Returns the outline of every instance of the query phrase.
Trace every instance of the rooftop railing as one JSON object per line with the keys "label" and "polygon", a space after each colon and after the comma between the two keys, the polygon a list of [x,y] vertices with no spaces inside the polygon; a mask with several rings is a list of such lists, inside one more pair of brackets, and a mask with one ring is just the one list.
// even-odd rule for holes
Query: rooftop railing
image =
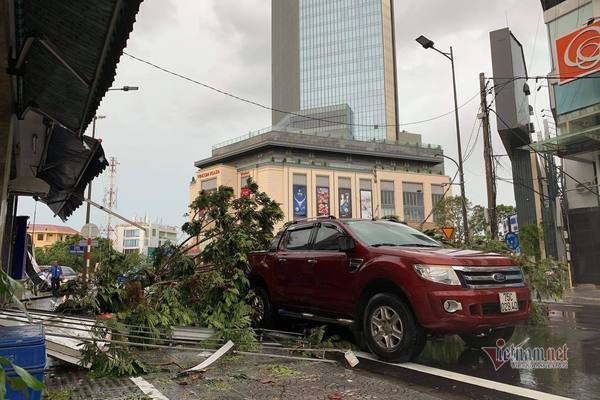
{"label": "rooftop railing", "polygon": [[[267,127],[262,129],[250,132],[246,134],[219,143],[212,146],[212,150],[215,150],[256,137],[275,131],[279,131],[313,136],[319,136],[328,137],[321,131],[315,132],[308,130],[310,133],[305,130],[288,128],[282,129],[270,127]],[[378,139],[357,138],[353,139],[342,139],[345,140],[353,140],[359,142],[381,143],[384,144],[397,145],[414,148],[433,149],[441,149],[440,145],[424,143],[411,143],[400,140]]]}

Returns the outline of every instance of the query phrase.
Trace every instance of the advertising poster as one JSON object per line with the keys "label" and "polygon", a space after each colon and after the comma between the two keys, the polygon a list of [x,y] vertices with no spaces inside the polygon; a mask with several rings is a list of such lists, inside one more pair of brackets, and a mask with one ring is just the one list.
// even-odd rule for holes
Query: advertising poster
{"label": "advertising poster", "polygon": [[361,218],[364,219],[373,219],[372,198],[372,192],[369,190],[360,190],[360,196]]}
{"label": "advertising poster", "polygon": [[340,218],[352,218],[352,206],[351,193],[351,189],[339,189],[339,214]]}
{"label": "advertising poster", "polygon": [[307,217],[307,206],[306,185],[293,185],[293,213],[294,217]]}
{"label": "advertising poster", "polygon": [[317,216],[330,216],[329,203],[329,187],[317,187],[316,192],[317,190]]}

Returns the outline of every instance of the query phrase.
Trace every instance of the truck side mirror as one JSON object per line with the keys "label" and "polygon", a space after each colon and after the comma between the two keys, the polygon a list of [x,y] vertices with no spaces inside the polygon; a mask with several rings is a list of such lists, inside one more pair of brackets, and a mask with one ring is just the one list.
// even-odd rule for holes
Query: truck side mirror
{"label": "truck side mirror", "polygon": [[355,247],[355,243],[353,239],[350,236],[346,235],[340,235],[338,238],[338,246],[339,250],[343,252],[347,252],[353,250]]}

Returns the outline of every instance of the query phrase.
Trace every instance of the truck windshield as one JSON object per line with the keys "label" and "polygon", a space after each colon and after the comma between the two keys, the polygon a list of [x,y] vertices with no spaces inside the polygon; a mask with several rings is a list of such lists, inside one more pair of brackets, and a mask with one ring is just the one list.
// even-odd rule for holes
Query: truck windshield
{"label": "truck windshield", "polygon": [[345,222],[346,226],[364,243],[371,246],[388,246],[441,247],[440,243],[430,238],[419,231],[401,223],[386,221],[372,221],[367,220],[363,221],[349,221]]}

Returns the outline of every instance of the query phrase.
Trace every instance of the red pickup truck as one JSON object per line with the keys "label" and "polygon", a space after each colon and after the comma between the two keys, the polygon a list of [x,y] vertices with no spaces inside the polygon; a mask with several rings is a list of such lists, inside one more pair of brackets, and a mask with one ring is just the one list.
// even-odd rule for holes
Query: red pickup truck
{"label": "red pickup truck", "polygon": [[296,222],[279,232],[268,251],[248,253],[251,270],[251,281],[257,296],[257,311],[260,326],[269,326],[279,315],[351,326],[359,345],[366,347],[382,359],[397,362],[408,361],[422,351],[428,334],[458,334],[471,347],[494,346],[498,338],[510,339],[515,325],[528,317],[530,306],[530,292],[524,281],[521,269],[509,258],[500,255],[444,247],[419,231],[401,223],[384,220],[338,220],[330,218]]}

